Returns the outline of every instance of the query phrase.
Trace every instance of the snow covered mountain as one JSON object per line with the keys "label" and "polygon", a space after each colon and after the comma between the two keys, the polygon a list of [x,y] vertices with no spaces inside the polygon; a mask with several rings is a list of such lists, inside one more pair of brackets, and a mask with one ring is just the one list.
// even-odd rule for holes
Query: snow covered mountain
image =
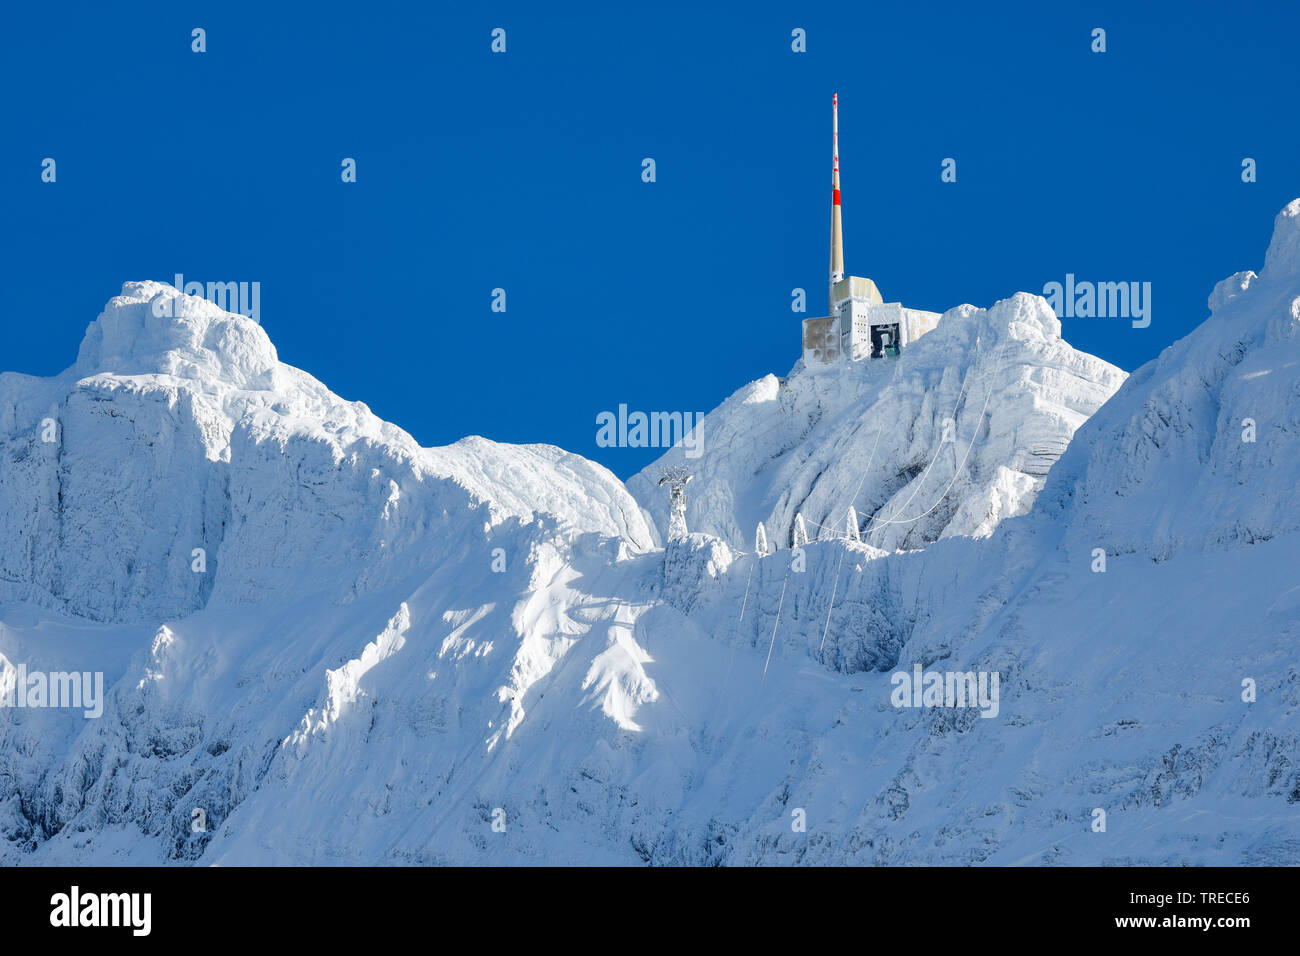
{"label": "snow covered mountain", "polygon": [[[463,528],[469,510],[484,529],[540,511],[567,516],[577,530],[623,535],[636,547],[651,541],[639,511],[616,478],[598,465],[548,446],[507,447],[474,437],[443,449],[422,449],[405,432],[376,418],[363,404],[342,401],[309,375],[278,362],[272,344],[258,324],[157,282],[129,283],[88,329],[75,365],[53,380],[0,374],[0,427],[4,480],[0,488],[0,599],[25,600],[96,620],[153,622],[215,604],[247,604],[300,584],[304,577],[341,595],[376,586],[441,560],[427,545],[450,523]],[[191,573],[194,548],[207,553],[208,574]]]}
{"label": "snow covered mountain", "polygon": [[[1208,322],[1131,376],[1068,348],[1043,300],[1021,294],[984,311],[961,306],[894,362],[760,380],[708,416],[688,517],[694,535],[663,548],[666,496],[640,476],[626,488],[603,468],[550,446],[508,447],[474,438],[431,450],[278,360],[260,327],[155,283],[129,283],[88,331],[76,365],[53,379],[0,375],[0,696],[11,695],[22,672],[102,671],[107,688],[101,717],[55,708],[0,707],[0,862],[401,863],[1300,863],[1300,596],[1295,491],[1300,437],[1300,199],[1279,214],[1263,270],[1219,283]],[[894,706],[895,674],[915,669],[999,675],[995,709]],[[761,519],[782,551],[752,554],[752,525]],[[788,551],[796,512],[822,540]],[[862,515],[863,543],[842,534],[850,501]]]}
{"label": "snow covered mountain", "polygon": [[629,487],[661,528],[667,528],[666,498],[655,485],[663,464],[687,465],[693,475],[687,518],[690,529],[721,537],[734,547],[751,547],[757,523],[762,521],[770,538],[786,547],[792,542],[795,516],[802,513],[812,539],[845,535],[852,504],[865,541],[885,550],[918,548],[946,536],[988,536],[1001,519],[1027,513],[1050,468],[1068,444],[1075,430],[1114,393],[1126,376],[1119,368],[1070,347],[1061,337],[1061,324],[1043,298],[1021,293],[984,311],[965,304],[944,314],[936,329],[906,348],[896,360],[802,368],[802,361],[784,382],[770,375],[739,390],[697,427],[704,454],[690,460],[679,447],[629,481]]}

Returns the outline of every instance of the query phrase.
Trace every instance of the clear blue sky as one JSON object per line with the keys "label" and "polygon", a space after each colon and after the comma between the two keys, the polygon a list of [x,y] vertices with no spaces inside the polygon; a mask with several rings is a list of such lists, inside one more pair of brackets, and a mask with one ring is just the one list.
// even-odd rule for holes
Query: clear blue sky
{"label": "clear blue sky", "polygon": [[[829,212],[829,96],[840,93],[846,269],[875,279],[887,299],[938,312],[967,301],[981,306],[1073,273],[1082,279],[1153,282],[1153,324],[1139,331],[1122,320],[1066,320],[1066,339],[1131,371],[1200,322],[1214,281],[1261,263],[1274,214],[1300,191],[1300,14],[1295,3],[926,3],[566,4],[314,3],[294,12],[269,3],[24,4],[7,11],[0,66],[6,111],[0,166],[4,293],[0,369],[50,375],[72,363],[85,327],[126,279],[260,280],[262,322],[284,359],[433,445],[473,433],[508,442],[553,442],[630,475],[659,453],[597,448],[595,417],[602,410],[706,410],[763,373],[785,374],[799,356],[799,318],[789,310],[791,288],[807,288],[812,316],[824,310]],[[358,183],[340,182],[341,158],[357,158]],[[958,182],[940,183],[942,158],[957,158]],[[208,53],[191,53],[191,28],[206,29]],[[492,28],[507,29],[507,53],[489,51]],[[1258,183],[1241,182],[1242,157],[1258,161]],[[1090,52],[1092,28],[1107,29],[1107,53]],[[57,183],[40,182],[42,158],[57,159]],[[507,313],[490,311],[492,288],[507,289]],[[657,183],[641,182],[642,158],[656,159]],[[807,53],[791,52],[793,28],[807,30]]]}

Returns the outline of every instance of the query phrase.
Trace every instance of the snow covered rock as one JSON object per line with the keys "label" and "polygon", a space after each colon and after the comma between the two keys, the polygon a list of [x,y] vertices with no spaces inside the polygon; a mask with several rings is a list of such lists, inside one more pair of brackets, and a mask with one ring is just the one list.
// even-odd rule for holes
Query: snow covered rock
{"label": "snow covered rock", "polygon": [[1295,461],[1300,460],[1300,219],[1300,199],[1279,213],[1262,273],[1242,272],[1218,284],[1210,297],[1211,318],[1133,374],[1108,404],[1082,428],[1078,441],[1060,460],[1043,493],[1043,512],[1068,527],[1070,544],[1081,549],[1101,548],[1110,553],[1139,553],[1162,561],[1182,549],[1220,548],[1266,540],[1300,529]]}
{"label": "snow covered rock", "polygon": [[[0,374],[0,695],[15,688],[19,670],[102,672],[107,690],[99,719],[66,710],[0,707],[0,859],[3,863],[404,864],[1205,864],[1300,863],[1294,808],[1300,800],[1300,598],[1295,508],[1299,292],[1293,203],[1280,219],[1265,267],[1218,285],[1207,323],[1136,373],[1081,427],[1123,375],[1067,347],[1041,299],[1018,295],[984,312],[963,306],[896,360],[753,382],[705,421],[706,457],[691,466],[691,534],[660,551],[634,500],[605,469],[549,446],[509,447],[475,438],[430,450],[278,361],[258,330],[196,304],[157,324],[148,305],[168,289],[130,285],[89,333],[78,365],[52,380]],[[997,707],[918,706],[895,695],[896,677],[917,671],[998,674]],[[799,513],[817,540],[761,556],[748,550],[759,519],[787,546]],[[837,535],[860,483],[865,542]],[[882,519],[938,502],[909,532]],[[193,542],[211,544],[206,573],[192,571]],[[649,511],[668,506],[638,486]]]}
{"label": "snow covered rock", "polygon": [[506,447],[474,436],[444,449],[422,449],[403,431],[376,418],[363,404],[341,400],[308,374],[280,363],[266,334],[255,322],[156,282],[127,283],[87,331],[76,365],[51,380],[0,374],[0,600],[28,600],[98,620],[148,622],[191,612],[211,602],[237,604],[300,588],[304,580],[333,587],[333,601],[437,562],[446,536],[479,535],[508,518],[560,513],[576,529],[625,536],[634,547],[648,548],[653,540],[638,508],[617,479],[601,466],[551,446]]}
{"label": "snow covered rock", "polygon": [[1027,513],[1049,470],[1080,425],[1105,402],[1125,378],[1121,370],[1071,347],[1060,338],[1061,325],[1044,298],[1020,293],[985,310],[966,305],[947,311],[935,329],[909,346],[898,357],[804,369],[801,362],[784,382],[770,375],[739,390],[698,425],[705,451],[691,460],[677,447],[629,481],[629,488],[663,531],[667,526],[666,505],[652,483],[664,466],[683,466],[692,472],[687,526],[717,536],[737,548],[760,519],[780,548],[792,544],[794,519],[802,512],[814,539],[844,536],[846,510],[851,504],[862,516],[862,540],[885,550],[917,548],[949,535],[986,537],[1003,518]]}

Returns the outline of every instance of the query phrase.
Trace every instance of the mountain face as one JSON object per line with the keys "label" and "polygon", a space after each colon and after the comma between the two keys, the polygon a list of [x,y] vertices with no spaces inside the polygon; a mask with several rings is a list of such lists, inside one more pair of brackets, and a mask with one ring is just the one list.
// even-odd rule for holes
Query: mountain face
{"label": "mountain face", "polygon": [[810,370],[799,365],[784,382],[770,375],[741,389],[705,418],[694,437],[704,451],[694,460],[677,447],[627,483],[660,527],[667,527],[667,501],[656,485],[663,464],[683,465],[693,473],[687,527],[722,539],[734,547],[750,548],[759,521],[772,541],[789,547],[796,515],[802,514],[811,539],[846,536],[851,504],[863,540],[885,550],[914,549],[951,535],[986,537],[1002,519],[1027,513],[1047,474],[1079,426],[1113,394],[1126,377],[1117,367],[1074,349],[1061,339],[1061,324],[1043,298],[1021,293],[986,310],[967,305],[947,311],[935,329],[902,351],[896,360],[842,363]]}
{"label": "mountain face", "polygon": [[[652,541],[638,508],[617,480],[602,467],[549,446],[504,446],[473,437],[443,449],[422,449],[405,432],[376,418],[363,404],[341,400],[312,377],[278,362],[274,348],[259,325],[157,282],[128,283],[87,331],[75,366],[52,380],[0,374],[0,538],[0,599],[23,600],[94,620],[149,622],[185,615],[208,605],[254,604],[309,579],[341,600],[442,560],[430,544],[442,534],[478,524],[481,538],[508,518],[529,519],[537,510],[564,516],[578,530],[623,536],[635,548]],[[207,573],[192,572],[195,548],[204,549]]]}
{"label": "mountain face", "polygon": [[1212,314],[1202,325],[1133,374],[1126,386],[1088,422],[1089,440],[1069,450],[1048,482],[1044,512],[1068,526],[1070,543],[1095,543],[1113,552],[1139,554],[1159,561],[1185,549],[1221,549],[1267,541],[1300,531],[1295,455],[1300,439],[1300,204],[1297,200],[1280,212],[1261,273],[1240,272],[1218,283],[1208,301]]}
{"label": "mountain face", "polygon": [[[983,312],[963,305],[895,360],[760,379],[704,420],[704,456],[690,462],[688,537],[666,543],[666,495],[643,473],[625,487],[602,467],[549,446],[505,446],[474,438],[431,450],[279,360],[259,326],[156,283],[128,283],[88,331],[75,366],[52,380],[0,374],[0,696],[33,672],[102,673],[102,715],[64,708],[0,707],[0,862],[19,863],[870,863],[1300,863],[1300,692],[1297,510],[1291,505],[1300,447],[1300,200],[1279,215],[1263,269],[1219,283],[1205,324],[1130,376],[1066,346],[1043,300],[1020,294]],[[996,675],[998,694],[978,707],[936,707],[898,692],[898,677],[922,672]],[[794,515],[803,514],[813,542],[792,551]],[[780,551],[752,554],[759,519]],[[860,516],[861,542],[846,533],[849,504]]]}

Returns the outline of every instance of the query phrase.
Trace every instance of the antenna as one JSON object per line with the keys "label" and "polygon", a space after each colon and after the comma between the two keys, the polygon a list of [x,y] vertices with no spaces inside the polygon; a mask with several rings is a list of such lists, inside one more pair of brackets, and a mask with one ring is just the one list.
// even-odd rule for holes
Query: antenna
{"label": "antenna", "polygon": [[838,150],[838,95],[833,93],[833,156],[832,179],[832,211],[830,253],[830,280],[831,314],[834,314],[834,284],[844,278],[841,211],[840,176]]}

